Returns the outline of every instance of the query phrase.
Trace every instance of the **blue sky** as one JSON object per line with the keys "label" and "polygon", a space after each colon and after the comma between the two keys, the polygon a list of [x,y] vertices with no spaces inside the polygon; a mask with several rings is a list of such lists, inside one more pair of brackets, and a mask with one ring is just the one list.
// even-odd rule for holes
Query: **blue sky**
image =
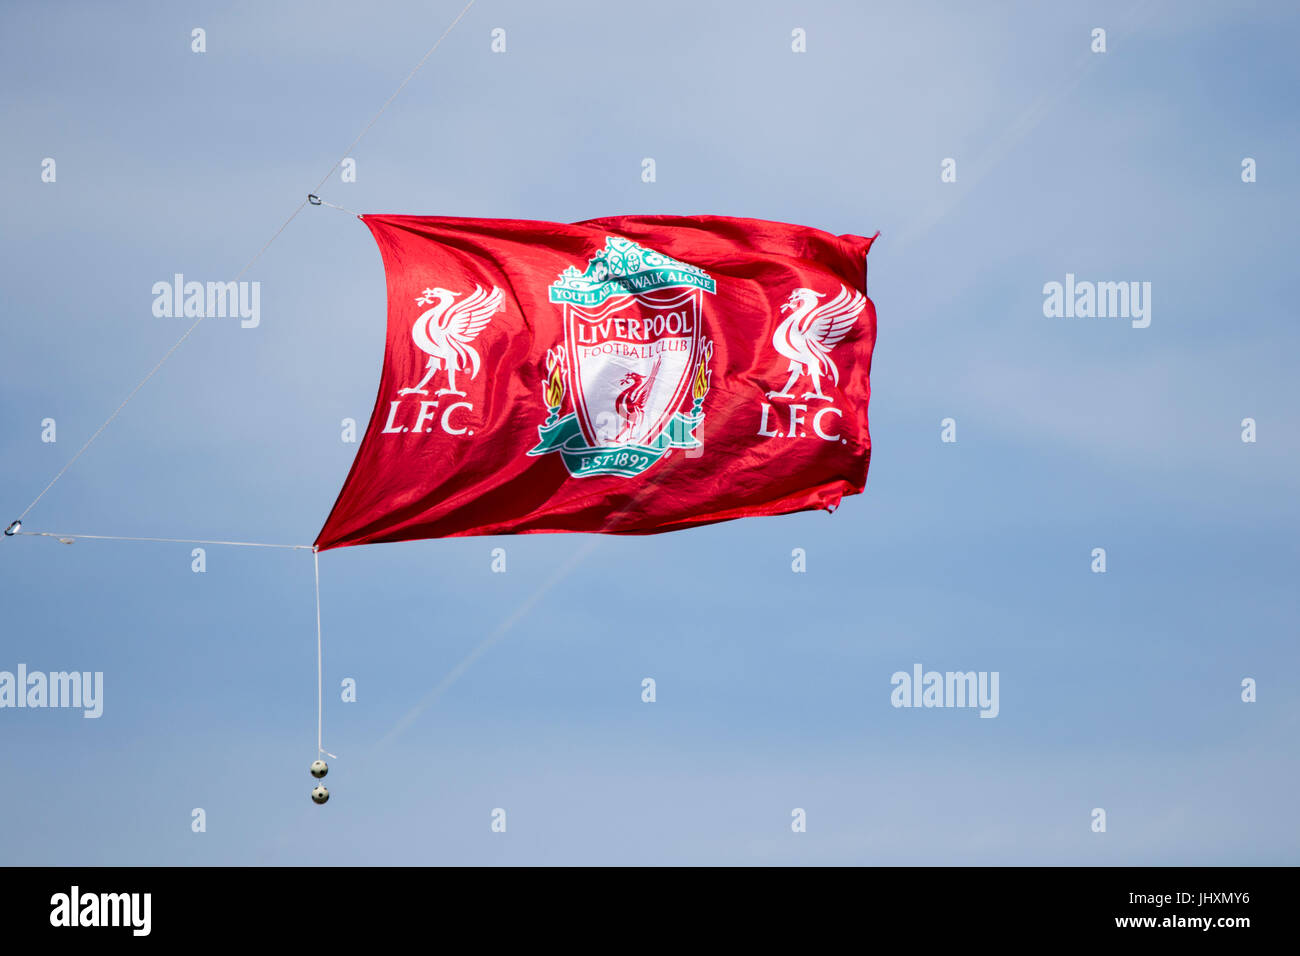
{"label": "blue sky", "polygon": [[[189,546],[22,538],[0,540],[0,669],[104,671],[104,717],[89,721],[73,710],[0,710],[0,862],[36,864],[818,864],[1293,864],[1297,862],[1297,465],[1300,461],[1293,268],[1300,16],[1287,4],[717,4],[530,4],[480,1],[356,148],[357,182],[324,185],[324,197],[356,211],[572,220],[624,213],[721,213],[873,235],[869,288],[880,318],[871,414],[874,454],[867,490],[837,511],[735,522],[657,537],[531,536],[344,548],[321,556],[331,803],[313,807],[306,767],[315,754],[315,614],[309,553],[209,547],[206,574],[191,573]],[[153,282],[232,278],[315,184],[463,5],[439,4],[4,4],[0,45],[0,353],[0,511],[20,512],[185,329],[185,321],[152,316]],[[378,253],[363,225],[332,209],[305,209],[244,278],[261,281],[261,326],[208,319],[25,520],[33,531],[310,543],[332,504],[357,447],[340,441],[340,419],[370,415],[384,342],[384,282]],[[1000,672],[1000,713],[891,707],[890,676],[913,667]],[[1152,282],[1152,322],[1044,318],[1042,286],[1065,278]],[[507,549],[508,573],[490,573],[491,548]],[[1107,28],[1107,53],[1088,51],[1093,27]],[[1107,573],[1090,572],[1092,548],[1107,549]],[[1258,182],[1241,182],[1242,157],[1258,161]],[[343,678],[357,680],[357,703],[338,700]],[[957,159],[957,183],[939,182],[944,158]],[[808,552],[807,574],[789,570],[794,547]],[[192,28],[206,29],[207,53],[190,52]],[[205,808],[208,832],[191,833],[192,808]],[[641,703],[642,678],[657,680],[657,702]],[[794,807],[807,810],[807,833],[790,832]],[[790,52],[792,29],[807,31],[807,53]],[[495,807],[507,810],[507,833],[489,831]],[[1258,442],[1240,441],[1244,417],[1257,420]],[[494,27],[506,29],[507,53],[490,52]],[[57,160],[57,182],[41,182],[42,158]],[[1092,808],[1106,808],[1107,832],[1090,830]],[[1255,704],[1239,699],[1245,677],[1259,682]],[[657,182],[641,182],[642,158],[656,159]],[[56,419],[57,443],[41,442],[42,419]],[[946,417],[957,421],[957,443],[939,441]]]}

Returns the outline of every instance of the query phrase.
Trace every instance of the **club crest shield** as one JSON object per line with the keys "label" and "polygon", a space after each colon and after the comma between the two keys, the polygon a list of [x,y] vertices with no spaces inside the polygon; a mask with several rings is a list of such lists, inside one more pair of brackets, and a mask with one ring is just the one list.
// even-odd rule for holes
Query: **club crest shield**
{"label": "club crest shield", "polygon": [[[590,260],[584,272],[569,266],[548,289],[550,302],[563,309],[564,341],[548,351],[543,394],[550,415],[538,429],[540,441],[529,456],[559,452],[569,473],[576,477],[599,475],[637,476],[653,465],[671,448],[694,449],[702,447],[696,431],[704,420],[703,401],[709,386],[712,347],[703,330],[703,295],[715,293],[715,281],[702,270],[643,247],[625,238],[606,236],[606,246]],[[566,403],[570,413],[560,417]]]}

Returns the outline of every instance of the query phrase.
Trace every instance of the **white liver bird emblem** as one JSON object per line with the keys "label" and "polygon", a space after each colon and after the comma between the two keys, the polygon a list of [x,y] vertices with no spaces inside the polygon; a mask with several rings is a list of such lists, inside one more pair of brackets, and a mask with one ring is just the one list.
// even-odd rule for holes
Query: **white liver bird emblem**
{"label": "white liver bird emblem", "polygon": [[438,370],[446,369],[449,387],[437,390],[436,394],[466,395],[456,388],[455,373],[468,368],[472,380],[480,369],[480,356],[470,344],[487,325],[495,313],[504,309],[502,291],[495,287],[487,291],[476,285],[475,291],[459,302],[454,301],[459,294],[443,288],[426,288],[416,300],[417,305],[435,304],[416,318],[411,335],[416,345],[430,356],[425,376],[416,386],[399,390],[399,394],[429,394],[425,388]]}
{"label": "white liver bird emblem", "polygon": [[812,391],[803,393],[802,398],[831,399],[821,391],[821,379],[828,374],[838,386],[838,370],[830,355],[831,350],[846,336],[865,307],[865,296],[842,285],[840,293],[828,302],[819,305],[818,300],[826,296],[808,288],[796,288],[781,308],[782,312],[790,311],[791,315],[784,319],[773,334],[773,345],[778,352],[789,359],[790,376],[782,390],[767,393],[768,397],[793,398],[791,390],[802,375],[811,378]]}

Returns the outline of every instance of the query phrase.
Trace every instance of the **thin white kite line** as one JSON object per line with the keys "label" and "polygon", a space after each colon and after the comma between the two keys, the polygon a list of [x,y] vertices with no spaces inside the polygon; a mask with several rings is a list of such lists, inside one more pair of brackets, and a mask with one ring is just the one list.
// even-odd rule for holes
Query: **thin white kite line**
{"label": "thin white kite line", "polygon": [[315,591],[317,638],[318,692],[318,755],[323,754],[337,760],[337,756],[324,750],[323,745],[323,661],[321,629],[319,553],[316,548],[312,547],[315,577]]}
{"label": "thin white kite line", "polygon": [[476,0],[470,0],[458,15],[416,65],[356,138],[347,148],[339,159],[311,192],[315,193],[341,165],[343,161],[364,137],[387,108],[416,74],[444,40],[475,4]]}
{"label": "thin white kite line", "polygon": [[[65,473],[85,452],[142,388],[161,368],[198,327],[207,315],[201,315],[171,347],[158,362],[134,388],[92,435],[21,513],[16,520],[21,521]],[[305,198],[257,253],[236,275],[232,281],[238,281],[280,235],[307,204]]]}
{"label": "thin white kite line", "polygon": [[82,534],[68,534],[48,532],[19,530],[14,532],[10,536],[20,535],[49,537],[64,541],[84,539],[91,540],[131,541],[141,542],[195,544],[271,548],[276,549],[313,550],[313,545],[298,545],[220,540],[188,539]]}
{"label": "thin white kite line", "polygon": [[[20,522],[91,445],[162,366],[189,337],[206,316],[201,316],[186,331],[84,444],[27,506],[15,520]],[[396,90],[384,103],[313,190],[313,195],[341,165],[343,161],[368,133],[378,119],[438,48],[443,41],[474,5],[477,0],[472,0],[467,4],[401,83]],[[232,281],[237,281],[264,253],[308,204],[309,199],[303,199],[290,215]]]}
{"label": "thin white kite line", "polygon": [[[1075,90],[1099,62],[1100,55],[1090,52],[1081,56],[1076,62],[1076,68],[1059,87],[1042,93],[972,163],[976,171],[964,181],[966,187],[955,193],[951,201],[933,202],[923,214],[913,221],[913,225],[889,246],[892,250],[902,249],[918,240],[955,209],[973,191],[971,187],[990,173],[1016,145],[1034,130],[1059,102]],[[1135,32],[1154,14],[1154,0],[1144,0],[1127,12],[1127,19],[1110,31],[1111,35],[1123,38]]]}
{"label": "thin white kite line", "polygon": [[599,544],[599,537],[594,536],[575,552],[541,585],[506,618],[500,622],[488,636],[477,645],[421,699],[377,742],[377,746],[385,745],[411,725],[419,715],[431,705],[454,683],[492,646],[506,636],[523,617],[556,585],[570,574]]}
{"label": "thin white kite line", "polygon": [[342,211],[360,219],[361,214],[342,206],[324,199],[314,193],[308,196],[308,201],[313,205],[321,205]]}

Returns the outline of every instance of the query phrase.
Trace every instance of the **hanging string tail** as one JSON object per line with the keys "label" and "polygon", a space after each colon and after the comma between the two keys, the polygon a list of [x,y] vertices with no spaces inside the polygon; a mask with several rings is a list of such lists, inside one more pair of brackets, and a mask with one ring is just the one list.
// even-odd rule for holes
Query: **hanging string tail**
{"label": "hanging string tail", "polygon": [[320,585],[318,549],[314,544],[311,548],[313,555],[315,578],[316,617],[317,631],[317,656],[318,678],[317,684],[318,696],[318,733],[317,737],[318,753],[328,756],[332,759],[337,759],[336,755],[324,750],[323,745],[323,659],[321,630]]}

